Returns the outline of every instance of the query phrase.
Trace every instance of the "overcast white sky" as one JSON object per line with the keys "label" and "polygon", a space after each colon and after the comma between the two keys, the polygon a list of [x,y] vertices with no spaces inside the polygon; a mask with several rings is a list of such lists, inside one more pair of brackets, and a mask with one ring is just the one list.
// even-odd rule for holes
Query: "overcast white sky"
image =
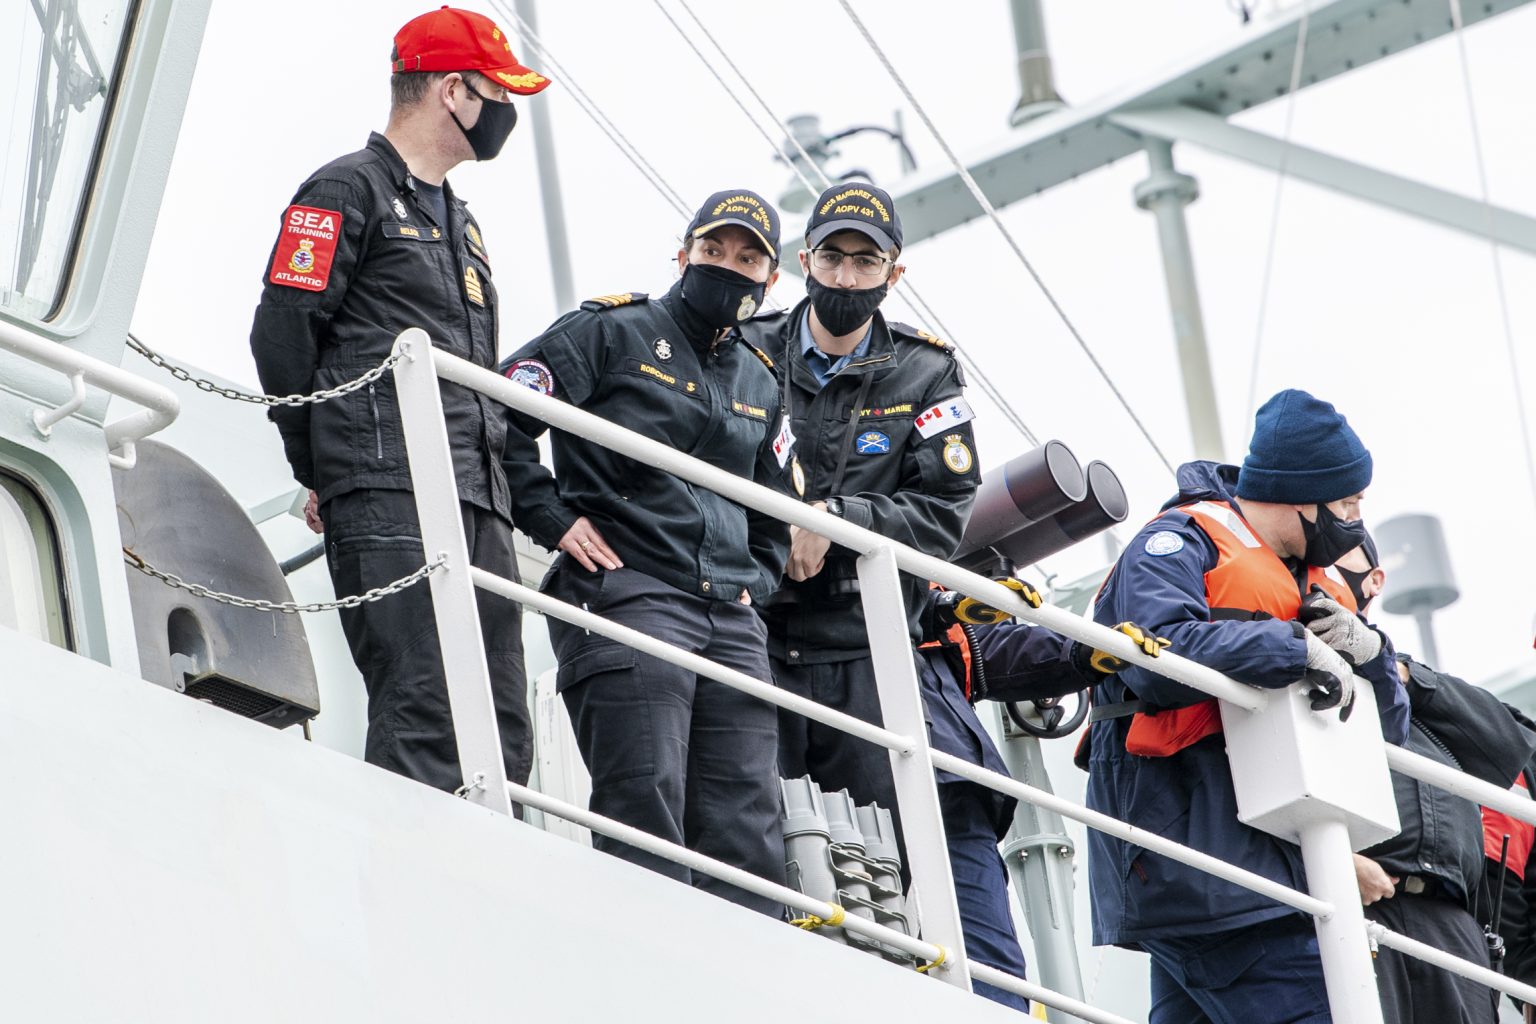
{"label": "overcast white sky", "polygon": [[[1532,659],[1535,503],[1526,482],[1488,245],[1292,181],[1284,187],[1258,394],[1303,386],[1343,409],[1377,459],[1366,519],[1429,511],[1443,518],[1463,599],[1438,617],[1443,667],[1478,681]],[[246,336],[279,215],[305,175],[384,125],[392,32],[424,8],[420,1],[215,3],[133,327],[150,344],[230,378],[255,384]],[[906,251],[909,274],[964,348],[1000,383],[1033,431],[1112,464],[1128,487],[1133,509],[1125,536],[1172,493],[1172,482],[989,224],[978,221]],[[1153,222],[1131,200],[1146,163],[1139,155],[1003,212],[1004,219],[1171,458],[1188,459],[1190,445]],[[541,3],[541,33],[556,58],[691,204],[718,188],[749,186],[776,200],[790,180],[762,140],[648,0]],[[1295,100],[1295,141],[1475,195],[1476,169],[1456,47],[1445,38],[1305,91]],[[832,0],[781,0],[773,5],[695,0],[694,7],[780,116],[814,111],[828,130],[871,121],[890,124],[902,98]],[[1240,460],[1251,425],[1245,403],[1276,176],[1185,146],[1175,151],[1181,169],[1199,178],[1203,197],[1188,210],[1229,456]],[[665,290],[681,221],[585,116],[560,82],[523,104],[548,103],[554,118],[579,295]],[[1007,2],[991,0],[941,6],[916,0],[861,0],[858,10],[961,156],[998,139],[1017,96]],[[1061,95],[1077,102],[1127,87],[1180,60],[1261,27],[1242,28],[1224,0],[1055,0],[1045,10]],[[555,318],[528,120],[495,163],[458,168],[450,177],[483,226],[503,303],[502,351],[510,351]],[[1536,150],[1528,129],[1536,81],[1536,9],[1520,9],[1467,32],[1493,200],[1524,211],[1535,210]],[[1536,393],[1536,261],[1510,252],[1503,259],[1526,394]],[[982,465],[995,466],[1023,450],[1023,441],[974,387]],[[889,187],[900,177],[893,149],[875,138],[851,142],[838,166],[867,166]],[[922,170],[944,167],[944,156],[910,110],[902,110]],[[1091,542],[1048,563],[1067,579],[1102,562],[1102,545]],[[1273,103],[1240,122],[1278,135],[1286,111]],[[1408,619],[1382,619],[1407,651],[1420,646]],[[787,275],[776,296],[787,305],[800,295]]]}

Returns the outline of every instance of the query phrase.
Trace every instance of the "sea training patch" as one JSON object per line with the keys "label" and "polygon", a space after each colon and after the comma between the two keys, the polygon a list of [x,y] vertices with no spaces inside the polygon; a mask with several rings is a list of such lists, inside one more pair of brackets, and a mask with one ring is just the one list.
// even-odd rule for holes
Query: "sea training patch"
{"label": "sea training patch", "polygon": [[934,404],[916,416],[914,422],[921,436],[925,439],[973,420],[975,416],[973,409],[964,397],[957,395]]}
{"label": "sea training patch", "polygon": [[889,453],[891,445],[889,435],[879,431],[867,431],[856,437],[856,451],[861,455],[875,455]]}
{"label": "sea training patch", "polygon": [[552,372],[545,363],[532,359],[522,359],[513,363],[506,372],[507,378],[514,383],[549,396],[554,396],[554,380]]}
{"label": "sea training patch", "polygon": [[1171,531],[1159,531],[1148,537],[1144,544],[1144,550],[1147,554],[1160,557],[1174,554],[1183,549],[1185,542],[1179,534]]}
{"label": "sea training patch", "polygon": [[956,434],[945,437],[942,455],[946,467],[958,475],[963,475],[970,471],[974,463],[973,454],[961,435]]}
{"label": "sea training patch", "polygon": [[282,228],[269,274],[269,281],[273,284],[318,292],[326,289],[332,264],[339,240],[343,216],[337,211],[293,205],[284,214]]}

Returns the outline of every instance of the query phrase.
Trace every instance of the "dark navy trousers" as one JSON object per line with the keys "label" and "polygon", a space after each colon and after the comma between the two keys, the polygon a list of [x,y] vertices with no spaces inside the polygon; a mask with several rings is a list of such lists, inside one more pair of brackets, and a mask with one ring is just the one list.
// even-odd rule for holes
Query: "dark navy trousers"
{"label": "dark navy trousers", "polygon": [[1140,940],[1141,947],[1151,955],[1151,1007],[1148,1024],[1329,1024],[1331,1019],[1314,925],[1310,917],[1294,914],[1246,928],[1191,936]]}
{"label": "dark navy trousers", "polygon": [[[973,960],[1023,979],[1025,975],[1025,961],[1015,928],[1007,887],[1006,869],[999,852],[992,817],[992,795],[970,782],[949,782],[938,785],[948,851],[967,954]],[[972,985],[977,994],[1025,1013],[1029,1011],[1028,999],[978,981]]]}
{"label": "dark navy trousers", "polygon": [[[455,740],[429,582],[423,580],[407,590],[339,612],[340,622],[369,695],[365,757],[368,762],[442,790],[453,791],[464,783]],[[399,490],[359,489],[336,496],[322,507],[329,570],[337,596],[357,595],[406,576],[423,566],[425,558],[413,493]],[[476,598],[507,777],[520,785],[528,781],[532,756],[532,731],[527,705],[520,604],[477,588]],[[511,523],[491,512],[463,502],[460,508],[471,564],[515,581],[518,575]]]}
{"label": "dark navy trousers", "polygon": [[[549,628],[558,663],[557,685],[569,712],[580,752],[592,777],[591,810],[782,885],[786,873],[777,769],[777,709],[772,705],[601,636],[550,617]],[[589,573],[562,554],[545,578],[545,593],[763,680],[770,681],[764,624],[750,606],[694,596],[630,568]],[[782,917],[782,905],[614,840],[594,835],[594,847],[770,916]]]}

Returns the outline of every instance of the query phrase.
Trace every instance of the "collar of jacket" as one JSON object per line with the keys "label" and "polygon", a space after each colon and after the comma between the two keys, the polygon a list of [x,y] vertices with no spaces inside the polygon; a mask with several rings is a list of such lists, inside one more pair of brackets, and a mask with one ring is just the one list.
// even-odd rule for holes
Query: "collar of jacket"
{"label": "collar of jacket", "polygon": [[[870,375],[876,382],[896,369],[898,361],[892,337],[881,312],[877,310],[874,314],[867,353],[860,359],[852,360],[841,369],[834,379]],[[781,347],[775,356],[792,367],[792,379],[800,386],[813,393],[820,391],[822,387],[807,364],[799,343],[799,325],[806,314],[810,301],[807,297],[790,310],[780,331]]]}
{"label": "collar of jacket", "polygon": [[[661,305],[667,314],[677,325],[690,345],[700,353],[707,352],[720,332],[715,328],[703,323],[682,298],[682,282],[680,278],[666,293],[653,301]],[[731,329],[720,342],[720,347],[730,343],[737,337],[737,332]]]}
{"label": "collar of jacket", "polygon": [[[402,191],[415,195],[415,180],[405,162],[393,145],[384,135],[378,132],[371,132],[365,148],[377,154],[389,169],[391,178]],[[450,208],[462,207],[462,201],[455,196],[451,187],[445,177],[442,186],[445,198]]]}

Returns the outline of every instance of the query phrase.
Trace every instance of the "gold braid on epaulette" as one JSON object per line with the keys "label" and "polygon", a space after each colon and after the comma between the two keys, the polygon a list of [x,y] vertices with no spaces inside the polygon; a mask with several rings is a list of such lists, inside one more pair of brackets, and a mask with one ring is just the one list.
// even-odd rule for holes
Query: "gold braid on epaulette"
{"label": "gold braid on epaulette", "polygon": [[925,330],[911,327],[907,325],[892,325],[898,329],[891,332],[908,340],[925,342],[951,355],[955,352],[955,345]]}
{"label": "gold braid on epaulette", "polygon": [[637,301],[646,299],[646,295],[642,293],[629,292],[599,296],[586,300],[581,304],[582,308],[592,311],[615,308]]}
{"label": "gold braid on epaulette", "polygon": [[743,338],[743,344],[772,372],[775,368],[775,363],[763,350]]}

